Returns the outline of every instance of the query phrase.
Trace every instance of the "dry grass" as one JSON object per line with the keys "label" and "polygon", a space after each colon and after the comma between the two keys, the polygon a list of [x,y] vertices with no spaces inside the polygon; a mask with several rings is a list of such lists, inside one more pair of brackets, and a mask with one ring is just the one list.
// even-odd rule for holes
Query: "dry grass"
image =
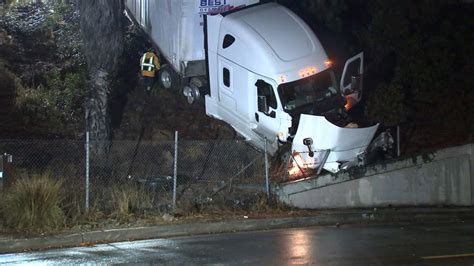
{"label": "dry grass", "polygon": [[63,225],[64,221],[64,215],[61,206],[62,198],[61,191],[62,181],[52,180],[47,172],[42,174],[35,174],[28,176],[22,176],[18,178],[16,182],[5,194],[4,199],[1,204],[1,208],[4,218],[5,225],[10,228],[23,231],[36,232],[46,230],[56,229]]}
{"label": "dry grass", "polygon": [[85,210],[85,192],[83,188],[79,189],[74,185],[64,188],[63,187],[65,197],[63,198],[62,207],[64,211],[67,223],[67,226],[72,227],[79,225],[89,224],[92,227],[96,227],[101,221],[105,219],[104,213],[100,210],[99,205],[97,201],[92,202],[87,210]]}
{"label": "dry grass", "polygon": [[[176,211],[177,214],[188,217],[197,217],[212,216],[216,214],[223,217],[227,216],[229,217],[243,215],[249,215],[256,216],[264,215],[284,214],[293,210],[281,202],[274,196],[268,197],[266,193],[262,192],[250,191],[236,189],[228,190],[224,190],[218,193],[214,194],[210,192],[208,187],[204,186],[199,187],[195,186],[191,189],[187,190],[178,201],[178,208]],[[207,197],[197,195],[213,195]]]}
{"label": "dry grass", "polygon": [[114,216],[120,220],[128,220],[135,215],[139,215],[148,209],[152,208],[153,204],[153,199],[150,193],[136,185],[123,185],[121,186],[117,186],[112,188],[111,192],[111,196],[113,207],[113,211],[112,216]]}

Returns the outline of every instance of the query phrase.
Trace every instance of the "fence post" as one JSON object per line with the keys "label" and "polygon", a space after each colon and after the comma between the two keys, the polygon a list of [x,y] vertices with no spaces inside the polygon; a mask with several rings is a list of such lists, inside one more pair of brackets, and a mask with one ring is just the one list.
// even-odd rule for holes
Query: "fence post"
{"label": "fence post", "polygon": [[174,156],[174,160],[173,179],[173,204],[172,202],[173,211],[175,210],[176,206],[176,196],[177,178],[177,167],[178,149],[178,131],[175,131],[175,139]]}
{"label": "fence post", "polygon": [[268,163],[267,146],[267,140],[265,137],[264,142],[264,154],[265,166],[265,170],[266,188],[267,198],[270,199],[270,195],[269,180],[269,174]]}
{"label": "fence post", "polygon": [[401,152],[400,151],[400,127],[401,126],[397,125],[397,157],[400,157],[401,153],[400,155]]}
{"label": "fence post", "polygon": [[4,165],[4,155],[0,155],[0,171],[1,187],[4,187],[5,186],[5,182]]}
{"label": "fence post", "polygon": [[14,178],[11,173],[12,171],[11,166],[12,168],[13,159],[12,155],[5,153],[3,154],[5,155],[0,155],[1,162],[0,163],[0,178],[2,181],[2,186],[5,187],[10,187],[12,186],[14,182]]}
{"label": "fence post", "polygon": [[89,203],[90,197],[89,193],[90,193],[89,188],[90,182],[89,177],[90,179],[90,146],[89,144],[90,140],[89,131],[86,131],[86,141],[85,145],[86,159],[86,165],[85,163],[86,170],[85,191],[85,208],[87,212],[89,209]]}

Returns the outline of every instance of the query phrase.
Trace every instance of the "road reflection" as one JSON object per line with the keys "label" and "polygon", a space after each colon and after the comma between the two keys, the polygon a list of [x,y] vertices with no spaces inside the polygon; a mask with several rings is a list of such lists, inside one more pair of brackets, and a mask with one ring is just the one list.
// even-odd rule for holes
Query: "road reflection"
{"label": "road reflection", "polygon": [[313,251],[319,249],[317,248],[318,242],[313,242],[310,236],[306,230],[300,229],[302,230],[294,230],[289,234],[286,235],[287,251],[289,258],[289,264],[310,264],[314,256]]}

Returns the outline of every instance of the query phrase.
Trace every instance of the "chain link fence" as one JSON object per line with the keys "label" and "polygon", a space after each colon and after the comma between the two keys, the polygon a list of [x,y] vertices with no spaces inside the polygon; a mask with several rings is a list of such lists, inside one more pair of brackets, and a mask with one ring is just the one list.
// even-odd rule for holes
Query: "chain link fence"
{"label": "chain link fence", "polygon": [[187,209],[193,206],[207,206],[211,204],[215,204],[221,206],[242,207],[249,204],[254,198],[255,194],[265,192],[266,184],[264,154],[252,148],[242,141],[230,141],[217,140],[213,141],[184,141],[179,143],[178,148],[178,173],[177,188],[176,192],[177,196],[177,202],[183,207]]}
{"label": "chain link fence", "polygon": [[[65,194],[70,202],[87,209],[92,207],[107,212],[113,212],[120,197],[135,197],[136,204],[130,207],[138,209],[166,212],[174,208],[188,209],[205,206],[227,206],[240,207],[269,194],[268,171],[265,153],[254,149],[243,140],[176,141],[151,142],[147,141],[115,141],[108,143],[96,143],[92,141],[52,140],[0,140],[0,153],[11,155],[11,161],[6,168],[3,177],[3,184],[13,183],[15,178],[34,175],[47,175],[52,178],[62,180]],[[93,146],[106,145],[108,152],[102,155],[93,151]]]}

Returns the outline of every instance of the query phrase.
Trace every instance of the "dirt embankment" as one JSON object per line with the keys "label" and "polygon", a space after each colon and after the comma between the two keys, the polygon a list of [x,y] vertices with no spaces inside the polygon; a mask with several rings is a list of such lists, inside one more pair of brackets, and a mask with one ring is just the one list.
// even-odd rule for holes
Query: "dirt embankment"
{"label": "dirt embankment", "polygon": [[[78,28],[79,18],[77,12],[64,6],[53,6],[47,3],[33,3],[25,5],[13,5],[9,7],[0,3],[0,138],[80,138],[83,133],[83,95],[86,88],[77,88],[65,81],[69,75],[79,79],[83,76],[76,73],[84,69],[84,61],[81,51],[81,37]],[[114,81],[114,87],[109,100],[112,125],[114,129],[114,140],[137,140],[144,129],[142,140],[173,140],[175,131],[179,132],[180,138],[196,140],[223,138],[235,138],[235,131],[225,123],[208,117],[202,104],[189,105],[180,93],[163,90],[156,83],[151,96],[145,95],[140,87],[138,61],[143,51],[151,45],[139,29],[127,21],[124,33],[126,42],[124,52],[120,59],[119,72]],[[32,105],[29,95],[45,93],[47,101],[51,95],[58,95],[55,100],[60,104],[62,93],[69,91],[77,96],[70,96],[78,110],[66,121],[62,118],[37,119],[35,115],[49,113],[43,106],[34,106],[33,112],[25,112],[23,104],[30,104],[29,109]],[[59,119],[68,131],[51,130],[51,123],[57,123]],[[41,105],[43,98],[39,98],[36,103]],[[85,84],[85,80],[78,80],[78,83]],[[61,105],[56,107],[61,113]]]}
{"label": "dirt embankment", "polygon": [[54,45],[47,33],[42,31],[42,25],[48,12],[46,6],[39,4],[33,4],[26,6],[15,6],[8,9],[6,5],[0,4],[0,118],[0,137],[14,137],[24,135],[26,125],[22,123],[22,118],[16,105],[17,89],[22,86],[35,86],[41,83],[42,79],[42,74],[52,67],[55,63],[54,56]]}
{"label": "dirt embankment", "polygon": [[180,139],[193,140],[226,139],[235,139],[236,135],[233,129],[227,124],[218,120],[208,117],[205,113],[205,109],[202,105],[196,104],[190,105],[186,102],[185,98],[177,93],[164,90],[155,85],[154,91],[151,96],[147,96],[140,87],[128,94],[128,100],[124,109],[122,121],[120,125],[114,132],[114,139],[121,140],[135,140],[139,138],[142,129],[144,129],[142,140],[161,141],[174,140],[174,132],[178,131]]}

